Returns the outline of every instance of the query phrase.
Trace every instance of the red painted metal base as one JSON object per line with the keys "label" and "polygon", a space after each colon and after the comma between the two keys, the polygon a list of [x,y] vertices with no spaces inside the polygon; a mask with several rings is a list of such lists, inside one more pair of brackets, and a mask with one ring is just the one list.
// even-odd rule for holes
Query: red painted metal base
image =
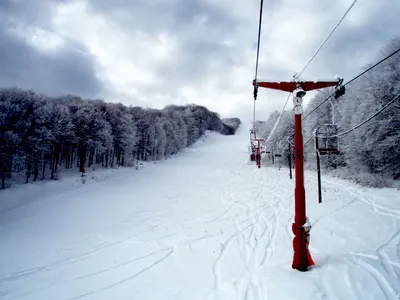
{"label": "red painted metal base", "polygon": [[292,225],[292,230],[295,236],[293,242],[294,254],[293,259],[292,268],[301,271],[307,271],[310,266],[314,265],[314,262],[308,249],[309,241],[309,234],[304,229],[304,227],[297,228],[294,222]]}

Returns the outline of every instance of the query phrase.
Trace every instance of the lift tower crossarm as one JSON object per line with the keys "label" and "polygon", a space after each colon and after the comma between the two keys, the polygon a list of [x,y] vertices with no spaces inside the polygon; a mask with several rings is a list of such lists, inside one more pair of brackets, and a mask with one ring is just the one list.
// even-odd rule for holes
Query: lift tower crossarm
{"label": "lift tower crossarm", "polygon": [[340,84],[340,80],[335,80],[337,81],[301,81],[279,82],[275,82],[257,81],[253,81],[253,85],[255,86],[261,87],[288,92],[293,92],[299,85],[305,91],[309,91],[319,89],[335,86],[337,86]]}

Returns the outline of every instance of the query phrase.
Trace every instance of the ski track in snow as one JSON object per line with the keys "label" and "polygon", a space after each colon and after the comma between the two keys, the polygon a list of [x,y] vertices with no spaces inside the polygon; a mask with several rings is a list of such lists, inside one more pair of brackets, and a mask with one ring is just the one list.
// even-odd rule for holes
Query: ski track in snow
{"label": "ski track in snow", "polygon": [[[393,266],[400,268],[400,260],[397,254],[398,263],[391,261],[384,250],[394,239],[399,239],[400,235],[400,228],[392,235],[388,241],[380,246],[376,251],[376,255],[373,255],[361,253],[350,253],[351,257],[349,259],[353,264],[362,269],[373,277],[386,299],[400,299],[400,282],[399,277]],[[323,180],[323,184],[327,184],[340,188],[354,197],[352,200],[333,210],[328,214],[333,214],[358,201],[363,202],[370,206],[372,211],[381,215],[388,216],[400,220],[400,213],[396,210],[391,209],[377,204],[371,199],[352,188],[340,183],[327,180]],[[362,258],[378,260],[383,269],[385,274],[380,271],[375,267]],[[349,286],[350,288],[355,285],[354,279],[346,273],[346,279],[350,282]],[[313,223],[314,226],[327,215],[326,215],[318,219]],[[357,299],[363,299],[365,296],[360,295]],[[399,247],[399,242],[396,246],[397,251]],[[312,181],[316,182],[316,179],[312,178]]]}
{"label": "ski track in snow", "polygon": [[[320,204],[308,203],[319,215],[311,222],[314,228],[328,228],[338,215],[353,209],[357,213],[355,206],[362,203],[370,213],[379,215],[398,227],[373,251],[348,251],[339,255],[329,254],[311,272],[301,273],[291,269],[292,242],[293,202],[294,179],[290,181],[286,169],[266,168],[257,169],[255,165],[246,163],[247,153],[242,145],[247,141],[247,132],[242,130],[237,137],[213,136],[214,141],[193,148],[186,156],[175,158],[165,164],[161,163],[135,174],[138,184],[125,181],[118,187],[124,191],[117,203],[106,205],[110,197],[102,197],[102,188],[85,188],[93,193],[92,206],[99,202],[107,212],[105,216],[113,217],[113,206],[121,205],[122,209],[115,211],[116,217],[104,225],[100,221],[86,231],[85,222],[81,220],[83,233],[78,232],[73,244],[66,242],[25,259],[27,266],[0,261],[0,267],[10,267],[0,269],[0,299],[58,299],[62,300],[91,299],[200,299],[225,300],[229,299],[252,300],[287,299],[370,299],[369,292],[389,300],[400,298],[400,211],[380,204],[378,200],[334,179],[323,179],[323,184],[334,189],[334,193],[326,192],[330,202]],[[164,175],[154,179],[155,174],[170,174],[168,167],[176,169],[175,173],[183,184],[178,185]],[[315,176],[306,175],[306,194],[315,192],[316,181]],[[313,245],[313,230],[310,251],[319,258],[331,250]],[[78,192],[69,190],[60,206],[78,196]],[[137,189],[147,184],[147,188],[141,189],[140,202],[131,200]],[[25,226],[14,230],[28,230],[36,224],[20,221]],[[24,245],[15,244],[11,247],[35,247],[35,241]],[[65,208],[74,211],[82,204],[78,202]],[[18,213],[18,208],[6,213],[3,219]],[[338,240],[338,246],[342,239],[331,235],[326,241]],[[52,198],[40,200],[51,206]],[[8,256],[13,257],[12,252],[4,248]],[[79,214],[80,218],[86,219],[88,214]],[[310,286],[302,287],[306,278]],[[13,222],[10,226],[18,226],[18,219]],[[181,173],[186,164],[191,167]],[[157,193],[157,183],[162,186]],[[12,237],[8,237],[8,242],[13,243]],[[112,189],[113,193],[118,193],[119,189]],[[17,256],[13,262],[23,258]],[[282,259],[282,250],[286,256]],[[288,288],[288,282],[294,287]]]}
{"label": "ski track in snow", "polygon": [[[221,264],[229,250],[236,240],[240,252],[240,256],[245,266],[245,271],[242,277],[235,280],[234,284],[239,299],[255,300],[258,299],[266,299],[266,295],[265,291],[267,287],[261,287],[256,272],[257,270],[266,266],[274,253],[274,247],[279,221],[279,214],[284,208],[282,204],[287,198],[283,197],[272,188],[270,188],[264,175],[259,183],[261,191],[253,191],[252,200],[241,200],[240,192],[236,187],[242,187],[248,183],[234,182],[225,189],[220,198],[225,204],[227,208],[221,217],[228,213],[230,213],[236,229],[234,234],[224,241],[219,257],[216,260],[213,267],[213,271],[215,279],[213,293],[217,295],[222,287],[223,270]],[[280,199],[271,205],[264,195],[270,196],[273,195],[275,200]],[[246,226],[242,227],[239,221],[242,218],[251,223]],[[240,211],[235,215],[231,213],[234,206],[238,207]],[[264,212],[272,212],[272,216],[265,217]],[[247,182],[253,182],[258,179],[250,177]]]}
{"label": "ski track in snow", "polygon": [[385,215],[388,216],[393,217],[400,220],[400,211],[395,210],[376,204],[373,200],[369,199],[364,195],[354,190],[355,189],[344,185],[337,182],[333,182],[329,180],[324,180],[324,183],[327,183],[333,186],[339,187],[345,191],[353,195],[358,199],[356,200],[362,201],[370,205],[372,210],[379,214]]}
{"label": "ski track in snow", "polygon": [[100,288],[95,289],[83,294],[69,298],[68,299],[68,300],[72,300],[81,299],[85,297],[102,291],[108,289],[112,288],[129,281],[133,279],[152,268],[162,262],[166,259],[171,255],[173,254],[175,247],[171,247],[168,252],[168,253],[164,255],[164,256],[157,260],[153,263],[152,264],[128,277],[122,279],[109,285],[104,286]]}

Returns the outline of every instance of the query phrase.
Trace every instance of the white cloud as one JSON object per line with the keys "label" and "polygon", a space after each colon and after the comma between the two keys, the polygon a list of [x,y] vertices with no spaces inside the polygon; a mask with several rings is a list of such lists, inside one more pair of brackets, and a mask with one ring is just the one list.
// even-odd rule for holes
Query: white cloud
{"label": "white cloud", "polygon": [[151,85],[155,80],[159,79],[152,68],[152,64],[161,62],[167,60],[174,50],[175,44],[174,40],[161,31],[157,36],[150,36],[139,29],[132,30],[123,28],[116,23],[108,19],[101,15],[97,15],[89,12],[87,3],[75,1],[67,3],[59,6],[53,18],[53,23],[56,30],[64,35],[82,42],[95,57],[98,64],[98,75],[103,80],[108,82],[108,86],[115,90],[116,92],[137,97],[138,95],[136,85]]}
{"label": "white cloud", "polygon": [[58,50],[65,45],[65,43],[62,37],[52,32],[39,27],[33,26],[24,26],[16,24],[8,28],[8,32],[21,39],[31,46],[40,51],[51,52]]}

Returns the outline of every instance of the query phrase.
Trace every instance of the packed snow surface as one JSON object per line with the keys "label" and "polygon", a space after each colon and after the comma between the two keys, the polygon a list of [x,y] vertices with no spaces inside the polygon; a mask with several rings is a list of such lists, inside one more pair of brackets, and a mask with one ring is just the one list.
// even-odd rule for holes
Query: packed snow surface
{"label": "packed snow surface", "polygon": [[[312,224],[310,250],[316,266],[308,272],[299,272],[291,268],[293,254],[291,225],[294,211],[293,200],[294,180],[289,179],[288,169],[270,165],[267,158],[261,170],[248,161],[248,130],[242,127],[235,136],[224,136],[210,133],[206,138],[169,160],[147,165],[139,170],[100,171],[83,184],[78,176],[44,184],[18,186],[0,192],[0,299],[72,300],[77,299],[153,300],[162,299],[249,299],[400,299],[400,191],[393,189],[369,189],[323,175],[323,204],[317,204],[316,174],[306,171],[305,178],[308,216]],[[286,158],[281,157],[281,165],[286,167]]]}

